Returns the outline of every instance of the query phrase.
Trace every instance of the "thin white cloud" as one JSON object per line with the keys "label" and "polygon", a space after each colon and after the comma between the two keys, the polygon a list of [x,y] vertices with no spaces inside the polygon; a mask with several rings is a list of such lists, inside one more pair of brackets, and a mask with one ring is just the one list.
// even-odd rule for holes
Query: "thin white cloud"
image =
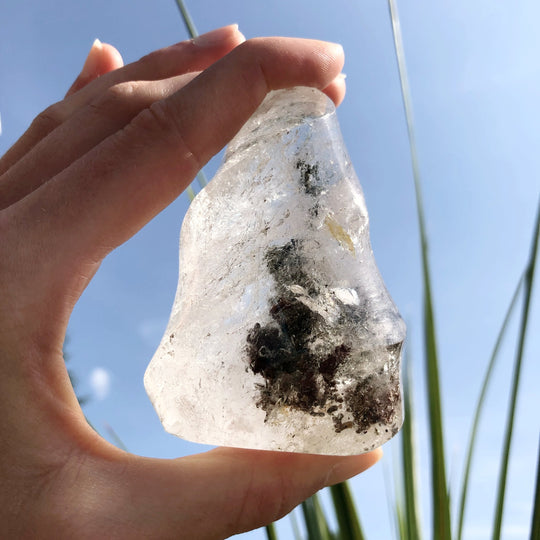
{"label": "thin white cloud", "polygon": [[111,377],[109,372],[105,369],[100,367],[95,367],[92,371],[90,375],[90,385],[92,389],[95,399],[100,400],[105,399],[108,395],[110,391],[111,381]]}

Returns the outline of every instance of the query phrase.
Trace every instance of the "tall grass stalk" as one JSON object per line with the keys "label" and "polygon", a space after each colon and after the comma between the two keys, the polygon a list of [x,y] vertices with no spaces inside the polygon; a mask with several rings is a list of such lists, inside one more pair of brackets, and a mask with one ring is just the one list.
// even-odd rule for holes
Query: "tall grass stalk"
{"label": "tall grass stalk", "polygon": [[405,532],[403,525],[403,493],[402,476],[399,468],[400,464],[393,458],[392,463],[394,471],[392,475],[389,471],[388,460],[381,464],[384,482],[389,522],[392,526],[394,533],[394,538],[399,539],[406,539]]}
{"label": "tall grass stalk", "polygon": [[128,448],[127,447],[119,436],[111,425],[107,423],[105,423],[105,429],[113,441],[116,446],[125,451],[128,452]]}
{"label": "tall grass stalk", "polygon": [[408,538],[407,535],[408,534],[407,527],[405,520],[404,504],[400,497],[397,497],[394,505],[395,509],[396,520],[398,532],[398,538],[404,540]]}
{"label": "tall grass stalk", "polygon": [[187,194],[190,201],[191,202],[193,201],[195,197],[195,193],[193,188],[192,185],[189,185],[186,189]]}
{"label": "tall grass stalk", "polygon": [[265,527],[267,538],[269,540],[278,540],[277,534],[276,532],[275,525],[272,523]]}
{"label": "tall grass stalk", "polygon": [[308,535],[309,540],[332,540],[332,538],[327,520],[324,514],[317,493],[301,504],[302,511]]}
{"label": "tall grass stalk", "polygon": [[484,378],[476,407],[468,443],[466,457],[464,473],[459,502],[459,509],[456,540],[461,540],[462,538],[469,482],[474,450],[476,442],[479,424],[484,405],[487,392],[498,357],[499,350],[518,299],[519,293],[524,280],[524,275],[522,275],[517,285],[508,308],[496,340]]}
{"label": "tall grass stalk", "polygon": [[404,522],[404,534],[400,537],[409,540],[421,540],[419,514],[419,504],[417,482],[416,454],[415,425],[414,421],[415,417],[412,395],[411,356],[407,348],[404,366],[404,404],[405,420],[402,427],[401,434],[401,450],[403,486],[404,497],[402,513]]}
{"label": "tall grass stalk", "polygon": [[525,342],[529,317],[535,269],[540,232],[540,205],[539,203],[530,256],[525,274],[524,293],[524,299],[521,324],[520,325],[518,346],[512,381],[512,387],[503,447],[502,459],[498,483],[493,533],[492,540],[500,540],[503,516],[508,468],[517,401]]}
{"label": "tall grass stalk", "polygon": [[180,12],[187,31],[191,38],[193,38],[199,35],[193,20],[190,15],[186,5],[183,0],[175,0]]}
{"label": "tall grass stalk", "polygon": [[428,246],[421,190],[421,179],[418,161],[414,131],[412,106],[399,18],[395,0],[388,0],[393,32],[394,44],[397,60],[410,149],[417,205],[417,212],[421,246],[424,299],[424,341],[427,382],[430,440],[433,508],[433,536],[438,540],[451,540],[450,505],[447,486],[440,389],[437,347],[428,252]]}
{"label": "tall grass stalk", "polygon": [[[188,33],[192,39],[198,36],[199,34],[193,21],[185,4],[183,0],[175,0],[180,12]],[[205,174],[202,169],[198,172],[196,177],[200,188],[203,189],[207,184],[207,179]],[[190,199],[190,203],[195,198],[195,194],[192,187],[189,185],[188,192],[188,196]]]}
{"label": "tall grass stalk", "polygon": [[365,539],[356,510],[353,497],[350,488],[346,482],[329,487],[339,527],[339,540],[363,540]]}
{"label": "tall grass stalk", "polygon": [[535,493],[535,497],[533,505],[533,514],[532,519],[530,540],[537,540],[540,536],[540,442],[539,440],[538,452],[537,467],[536,486]]}

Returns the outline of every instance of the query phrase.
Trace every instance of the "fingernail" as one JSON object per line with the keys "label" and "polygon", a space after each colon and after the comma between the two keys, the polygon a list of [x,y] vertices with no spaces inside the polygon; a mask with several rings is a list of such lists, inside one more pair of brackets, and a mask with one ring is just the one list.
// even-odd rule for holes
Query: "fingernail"
{"label": "fingernail", "polygon": [[99,61],[99,57],[103,48],[102,42],[98,38],[94,41],[81,71],[80,77],[84,78],[91,77],[96,73],[98,66]]}
{"label": "fingernail", "polygon": [[226,41],[236,32],[238,32],[238,24],[234,24],[222,27],[201,35],[193,39],[193,43],[201,47],[210,47],[218,45]]}

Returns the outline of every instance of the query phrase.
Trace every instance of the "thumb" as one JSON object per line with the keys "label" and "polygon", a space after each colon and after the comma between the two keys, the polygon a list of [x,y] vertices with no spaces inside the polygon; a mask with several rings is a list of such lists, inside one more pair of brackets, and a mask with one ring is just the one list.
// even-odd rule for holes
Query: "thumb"
{"label": "thumb", "polygon": [[123,66],[123,60],[117,49],[111,45],[102,42],[96,38],[91,48],[80,73],[68,91],[66,97],[76,92],[85,86],[93,80],[104,74],[119,68]]}
{"label": "thumb", "polygon": [[383,453],[379,450],[356,456],[328,456],[248,450],[231,448],[218,448],[209,452],[174,460],[159,460],[144,458],[135,458],[122,470],[123,478],[114,483],[126,486],[129,503],[133,513],[126,520],[134,529],[152,538],[175,538],[220,539],[265,525],[282,517],[304,500],[322,488],[345,480],[365,470],[377,462]]}

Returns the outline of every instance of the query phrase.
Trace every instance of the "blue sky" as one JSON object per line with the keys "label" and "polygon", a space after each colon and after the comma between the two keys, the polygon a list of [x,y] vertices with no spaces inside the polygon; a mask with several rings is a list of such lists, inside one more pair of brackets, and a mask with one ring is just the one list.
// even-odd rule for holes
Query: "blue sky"
{"label": "blue sky", "polygon": [[[538,59],[540,5],[535,0],[426,2],[411,0],[398,2],[412,95],[429,236],[442,373],[443,406],[449,474],[453,493],[457,492],[472,411],[490,351],[527,257],[539,192],[540,65]],[[421,281],[414,197],[407,138],[386,2],[370,0],[300,1],[256,0],[198,0],[188,4],[200,32],[235,21],[247,37],[262,35],[293,35],[342,42],[346,53],[347,96],[339,111],[342,131],[367,199],[374,251],[386,284],[409,326],[409,348],[413,359],[422,481],[420,487],[426,502],[429,495],[424,381],[422,376],[421,313]],[[81,393],[94,394],[85,410],[92,423],[107,437],[105,425],[110,424],[134,453],[171,458],[204,449],[164,433],[144,391],[142,377],[167,321],[176,288],[178,233],[189,200],[183,195],[149,225],[107,259],[79,303],[70,322],[68,350]],[[146,1],[99,0],[92,2],[27,2],[3,2],[0,8],[0,112],[2,123],[0,154],[7,150],[41,109],[61,98],[77,74],[95,37],[115,45],[128,63],[150,51],[187,37],[174,0]],[[505,522],[505,538],[525,538],[529,523],[539,430],[540,284],[536,284],[515,431]],[[488,539],[515,342],[508,338],[488,401],[474,473],[466,539]],[[385,496],[385,475],[391,478],[395,443],[388,444],[384,462],[352,482],[368,538],[388,538],[392,529]],[[219,164],[219,156],[205,170],[210,178]],[[429,525],[429,504],[423,503],[422,518]],[[285,539],[292,535],[287,521],[280,528]],[[245,535],[248,539],[264,538],[262,531]]]}

